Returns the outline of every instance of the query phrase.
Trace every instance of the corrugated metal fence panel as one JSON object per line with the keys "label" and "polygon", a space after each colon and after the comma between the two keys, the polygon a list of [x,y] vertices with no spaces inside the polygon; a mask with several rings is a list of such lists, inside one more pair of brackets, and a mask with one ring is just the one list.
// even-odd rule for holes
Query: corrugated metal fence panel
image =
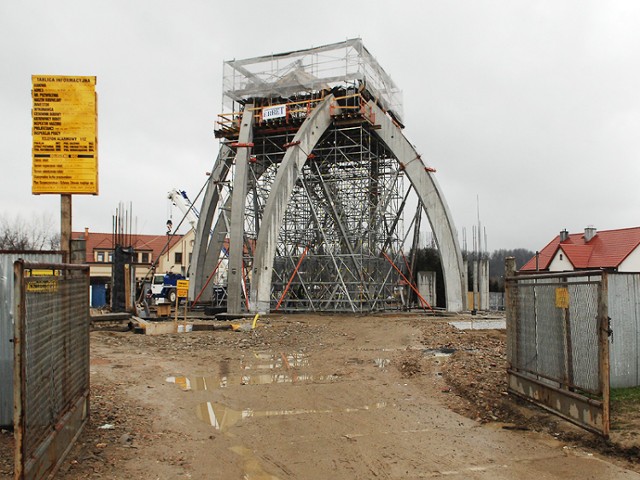
{"label": "corrugated metal fence panel", "polygon": [[58,252],[27,252],[14,251],[10,252],[0,252],[0,380],[0,426],[9,426],[13,424],[13,345],[12,341],[13,335],[13,263],[20,258],[30,262],[43,262],[60,263],[62,259],[62,254]]}
{"label": "corrugated metal fence panel", "polygon": [[611,388],[631,387],[640,385],[640,274],[619,274],[609,275],[609,313],[613,334],[610,345]]}

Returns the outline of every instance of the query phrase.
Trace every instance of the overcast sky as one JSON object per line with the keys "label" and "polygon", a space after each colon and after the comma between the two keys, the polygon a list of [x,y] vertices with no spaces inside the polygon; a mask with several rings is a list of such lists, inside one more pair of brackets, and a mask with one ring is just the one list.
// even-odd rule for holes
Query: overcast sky
{"label": "overcast sky", "polygon": [[[28,218],[45,211],[59,226],[59,195],[31,195],[31,74],[97,75],[99,126],[99,196],[73,196],[73,230],[111,231],[112,217],[120,201],[132,206],[136,233],[163,233],[171,210],[165,194],[175,186],[195,198],[219,150],[213,131],[216,115],[222,111],[222,61],[307,48],[358,37],[404,92],[405,134],[436,172],[459,232],[465,228],[470,239],[479,197],[481,221],[487,230],[489,248],[541,248],[563,228],[575,233],[592,224],[600,230],[640,226],[640,5],[639,1],[426,0],[404,1],[240,1],[236,2],[143,0],[75,1],[20,0],[0,2],[0,158],[3,174],[0,214]],[[173,223],[182,216],[173,208]]]}

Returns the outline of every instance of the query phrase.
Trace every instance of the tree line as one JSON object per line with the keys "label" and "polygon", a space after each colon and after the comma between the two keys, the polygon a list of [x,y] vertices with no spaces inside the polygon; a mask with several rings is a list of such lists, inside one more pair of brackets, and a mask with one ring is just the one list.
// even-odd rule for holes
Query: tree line
{"label": "tree line", "polygon": [[56,232],[51,217],[44,214],[34,215],[29,221],[20,215],[17,215],[13,218],[6,214],[0,214],[0,250],[59,250],[60,246],[60,234]]}

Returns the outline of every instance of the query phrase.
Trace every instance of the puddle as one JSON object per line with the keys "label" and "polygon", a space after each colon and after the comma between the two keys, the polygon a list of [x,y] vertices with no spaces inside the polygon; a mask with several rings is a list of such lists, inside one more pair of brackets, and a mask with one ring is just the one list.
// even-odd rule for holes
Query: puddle
{"label": "puddle", "polygon": [[388,403],[382,402],[357,408],[323,409],[302,409],[280,410],[256,411],[252,409],[236,410],[229,408],[224,405],[211,402],[205,402],[197,405],[196,410],[196,414],[199,419],[212,426],[217,430],[224,431],[241,421],[247,418],[264,417],[272,417],[315,414],[342,413],[351,413],[386,408]]}
{"label": "puddle", "polygon": [[391,363],[389,359],[383,358],[376,358],[375,360],[374,358],[374,363],[378,368],[383,369],[384,369]]}
{"label": "puddle", "polygon": [[457,349],[442,347],[441,348],[431,349],[423,349],[423,354],[428,355],[432,355],[438,357],[449,356],[453,354],[456,350]]}
{"label": "puddle", "polygon": [[286,369],[304,367],[310,366],[309,356],[306,353],[296,352],[294,353],[279,353],[275,354],[269,353],[256,353],[251,356],[243,357],[241,361],[241,368],[244,370],[250,370],[254,369],[259,370],[282,369]]}
{"label": "puddle", "polygon": [[213,377],[188,377],[182,376],[168,377],[164,380],[168,383],[173,383],[177,385],[184,391],[210,391],[219,388],[225,388],[230,386],[259,385],[295,383],[318,382],[333,382],[339,379],[339,375],[329,375],[315,376],[310,374],[292,373],[272,373],[258,374],[236,375],[226,375],[217,379]]}

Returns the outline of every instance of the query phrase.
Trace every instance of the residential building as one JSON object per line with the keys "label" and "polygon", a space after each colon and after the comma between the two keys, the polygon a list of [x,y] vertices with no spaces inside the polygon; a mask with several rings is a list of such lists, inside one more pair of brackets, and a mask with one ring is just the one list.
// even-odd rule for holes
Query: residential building
{"label": "residential building", "polygon": [[605,269],[620,272],[640,272],[640,227],[635,227],[622,229],[597,231],[595,227],[587,227],[583,232],[571,234],[565,229],[520,269],[521,273],[571,271],[580,270]]}
{"label": "residential building", "polygon": [[[132,278],[139,288],[143,281],[150,280],[151,269],[155,264],[155,272],[160,273],[172,272],[187,275],[194,242],[194,231],[190,230],[186,235],[151,235],[133,234],[129,236],[130,244],[122,247],[132,247]],[[86,227],[84,232],[73,232],[72,240],[85,240],[86,263],[90,265],[90,272],[92,291],[92,307],[107,304],[109,290],[112,279],[112,264],[114,252],[114,235],[110,233],[91,232]]]}

